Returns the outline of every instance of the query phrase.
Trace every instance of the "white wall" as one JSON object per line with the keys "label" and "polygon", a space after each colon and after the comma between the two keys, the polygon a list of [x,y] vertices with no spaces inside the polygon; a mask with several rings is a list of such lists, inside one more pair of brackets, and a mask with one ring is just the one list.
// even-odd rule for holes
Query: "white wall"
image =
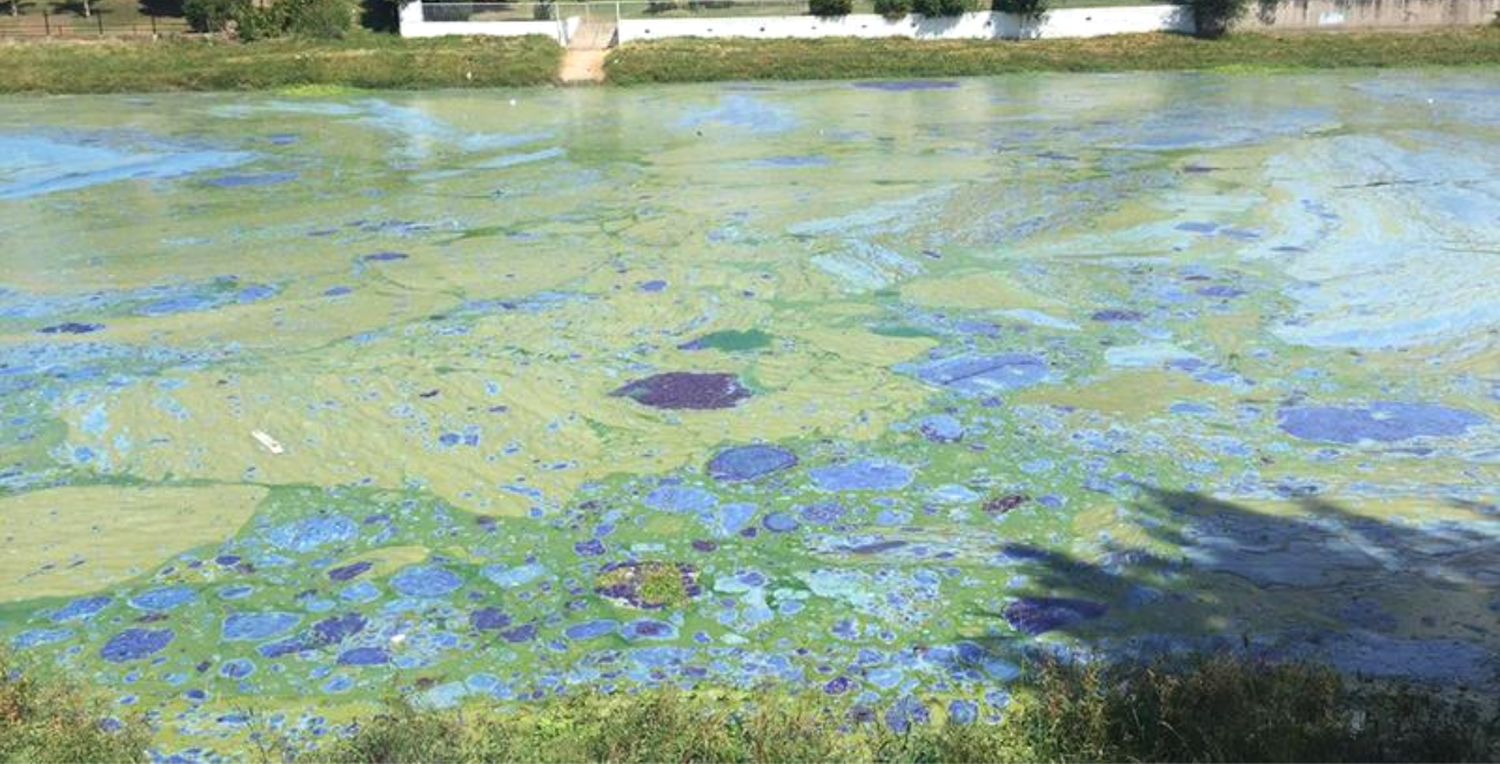
{"label": "white wall", "polygon": [[437,22],[424,20],[421,0],[415,0],[400,7],[400,32],[403,37],[433,37],[449,35],[472,36],[513,36],[540,35],[552,37],[565,46],[582,21],[578,16],[560,20],[522,21],[491,21]]}
{"label": "white wall", "polygon": [[918,39],[992,39],[1086,37],[1114,34],[1162,31],[1192,32],[1191,16],[1175,4],[1121,7],[1062,9],[1049,12],[1040,25],[1024,22],[1017,16],[1001,13],[968,13],[958,17],[930,19],[913,15],[890,21],[879,15],[858,14],[832,18],[820,18],[806,15],[765,17],[624,19],[619,22],[619,42],[689,36],[696,37],[801,38],[824,37],[908,37]]}

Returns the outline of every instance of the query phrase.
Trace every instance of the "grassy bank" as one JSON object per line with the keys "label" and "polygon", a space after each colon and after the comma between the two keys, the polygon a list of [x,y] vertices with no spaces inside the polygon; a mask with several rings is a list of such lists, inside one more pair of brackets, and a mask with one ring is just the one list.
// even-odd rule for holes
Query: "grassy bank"
{"label": "grassy bank", "polygon": [[676,39],[628,44],[615,51],[606,62],[607,79],[615,84],[766,79],[836,79],[956,76],[1048,71],[1198,70],[1236,68],[1273,69],[1315,69],[1345,67],[1402,67],[1500,64],[1500,28],[1489,27],[1405,33],[1290,34],[1276,36],[1245,33],[1211,41],[1170,34],[1122,35],[1096,38],[999,42],[945,42],[896,39],[868,40],[845,38],[812,40]]}
{"label": "grassy bank", "polygon": [[1125,664],[1109,669],[1048,664],[1037,667],[998,723],[952,723],[936,704],[919,712],[913,700],[902,715],[910,725],[890,726],[889,704],[864,712],[816,696],[789,697],[762,692],[726,697],[682,692],[659,692],[621,698],[582,697],[499,711],[421,711],[397,702],[386,715],[367,721],[355,735],[309,758],[337,762],[825,762],[1392,761],[1484,761],[1500,755],[1498,721],[1485,701],[1412,686],[1352,685],[1327,668],[1303,665],[1271,665],[1221,655],[1176,665]]}
{"label": "grassy bank", "polygon": [[311,85],[362,88],[420,89],[429,88],[523,86],[545,84],[553,81],[561,55],[560,46],[547,37],[403,39],[389,35],[362,33],[340,41],[279,40],[242,44],[189,39],[154,42],[125,40],[78,42],[44,41],[0,43],[0,93],[92,93],[188,90],[255,90]]}
{"label": "grassy bank", "polygon": [[[425,711],[402,699],[313,750],[264,730],[246,744],[259,759],[313,762],[772,762],[1291,761],[1490,761],[1500,757],[1500,720],[1492,698],[1419,686],[1353,682],[1324,667],[1301,664],[1271,664],[1218,654],[1174,663],[1122,663],[1109,667],[1040,663],[1033,667],[1004,710],[970,705],[962,720],[952,706],[910,698],[863,707],[824,694],[792,695],[782,691],[659,691],[611,696],[576,694],[539,703]],[[81,687],[56,677],[38,677],[0,655],[0,761],[139,761],[150,743],[140,722],[100,725],[106,706]]]}

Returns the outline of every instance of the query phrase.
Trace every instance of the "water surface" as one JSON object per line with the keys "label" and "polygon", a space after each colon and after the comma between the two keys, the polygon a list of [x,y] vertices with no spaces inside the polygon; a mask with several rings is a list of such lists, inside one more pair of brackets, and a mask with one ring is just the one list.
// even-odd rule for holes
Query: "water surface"
{"label": "water surface", "polygon": [[906,721],[921,698],[935,717],[995,718],[1027,649],[1123,652],[1236,644],[1374,673],[1483,682],[1500,637],[1500,76],[1455,71],[1274,75],[1029,76],[906,87],[860,83],[338,96],[219,95],[6,99],[0,111],[0,640],[97,681],[127,710],[149,710],[169,753],[196,759],[240,750],[250,707],[304,740],[327,735],[395,686],[440,704],[664,684],[792,684]]}

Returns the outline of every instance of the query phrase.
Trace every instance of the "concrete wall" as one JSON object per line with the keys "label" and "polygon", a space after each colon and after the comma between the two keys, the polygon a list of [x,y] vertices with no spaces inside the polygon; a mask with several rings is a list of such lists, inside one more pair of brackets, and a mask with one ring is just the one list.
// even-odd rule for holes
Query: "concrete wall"
{"label": "concrete wall", "polygon": [[565,46],[582,21],[579,16],[556,20],[528,21],[495,21],[437,22],[424,20],[421,0],[416,0],[400,6],[400,32],[403,37],[433,37],[449,35],[472,36],[511,36],[542,35],[552,37]]}
{"label": "concrete wall", "polygon": [[1263,0],[1252,4],[1250,12],[1234,28],[1246,30],[1365,29],[1389,28],[1415,28],[1480,25],[1491,22],[1500,8],[1500,0]]}
{"label": "concrete wall", "polygon": [[1192,30],[1191,17],[1176,5],[1150,5],[1122,7],[1052,10],[1039,25],[1004,13],[968,13],[958,17],[931,19],[913,15],[890,21],[879,15],[857,14],[833,18],[820,18],[806,15],[755,17],[622,19],[619,24],[619,42],[689,36],[700,37],[797,38],[828,37],[904,37],[939,40],[1085,37],[1113,34],[1170,30],[1188,32]]}

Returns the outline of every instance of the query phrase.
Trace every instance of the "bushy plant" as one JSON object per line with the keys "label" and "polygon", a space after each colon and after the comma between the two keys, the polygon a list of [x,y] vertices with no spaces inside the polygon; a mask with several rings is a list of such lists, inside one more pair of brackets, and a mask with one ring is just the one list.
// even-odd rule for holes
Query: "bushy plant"
{"label": "bushy plant", "polygon": [[904,16],[910,13],[912,9],[911,0],[874,0],[874,8],[877,13],[888,19],[896,19]]}
{"label": "bushy plant", "polygon": [[852,0],[809,0],[809,7],[811,14],[820,17],[834,17],[848,15],[854,10]]}
{"label": "bushy plant", "polygon": [[353,26],[355,8],[349,0],[275,0],[270,7],[284,14],[283,33],[295,36],[316,39],[338,39],[344,37]]}
{"label": "bushy plant", "polygon": [[1049,0],[993,0],[992,7],[993,11],[1013,14],[1029,20],[1039,19],[1045,15],[1049,9]]}
{"label": "bushy plant", "polygon": [[1247,13],[1250,0],[1184,0],[1192,13],[1197,36],[1208,38],[1220,37],[1227,33],[1231,25]]}
{"label": "bushy plant", "polygon": [[951,17],[960,15],[968,10],[965,0],[912,0],[912,10],[917,13],[930,18],[939,17]]}
{"label": "bushy plant", "polygon": [[184,0],[182,4],[183,14],[192,29],[201,33],[217,33],[225,30],[231,20],[238,23],[237,16],[250,7],[250,0]]}
{"label": "bushy plant", "polygon": [[149,739],[143,723],[118,721],[107,716],[108,706],[103,698],[93,695],[69,678],[53,675],[38,665],[19,663],[0,649],[0,762],[145,762]]}

